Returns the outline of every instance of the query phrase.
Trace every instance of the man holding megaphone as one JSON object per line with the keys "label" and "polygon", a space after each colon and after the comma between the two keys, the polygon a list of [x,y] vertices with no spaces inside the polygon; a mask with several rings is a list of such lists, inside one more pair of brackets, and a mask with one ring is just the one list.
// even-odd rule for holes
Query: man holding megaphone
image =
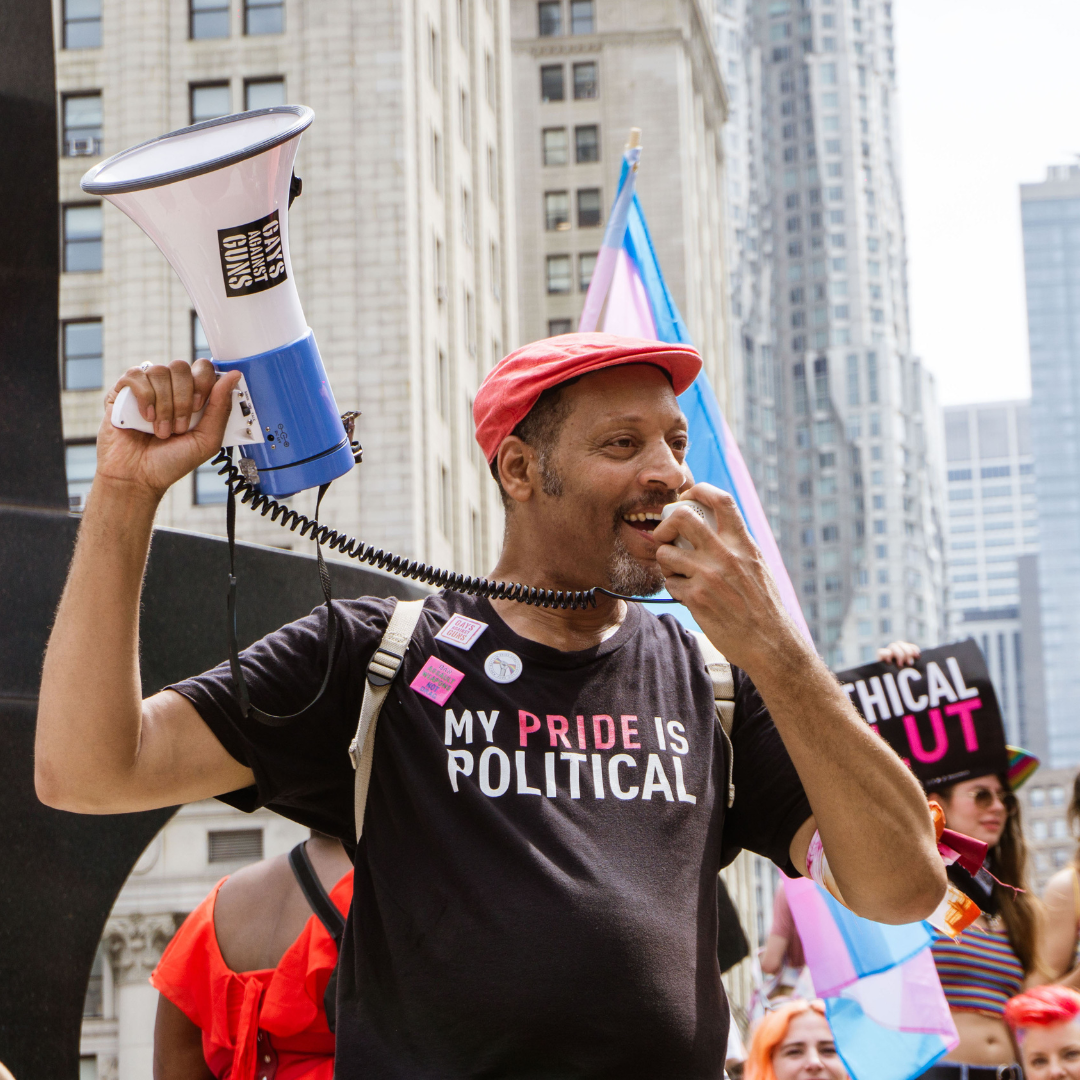
{"label": "man holding megaphone", "polygon": [[[328,688],[297,722],[273,728],[243,714],[227,664],[141,700],[138,653],[139,594],[156,506],[166,490],[214,453],[223,437],[236,372],[217,377],[208,363],[129,370],[109,396],[128,386],[153,434],[101,425],[96,476],[44,665],[36,748],[37,793],[49,805],[80,813],[133,812],[216,796],[244,810],[265,805],[352,845],[356,841],[351,743],[363,702],[391,656],[386,703],[374,743],[363,833],[355,847],[355,896],[338,975],[338,1078],[721,1077],[728,1012],[716,962],[716,874],[743,846],[771,858],[790,875],[805,873],[811,841],[820,834],[835,879],[853,910],[882,922],[912,922],[931,913],[946,888],[925,798],[897,756],[868,728],[790,618],[730,495],[694,482],[685,464],[686,424],[675,398],[696,376],[701,361],[691,347],[588,333],[536,342],[508,356],[488,375],[475,400],[476,434],[507,505],[505,542],[494,574],[547,588],[649,594],[665,586],[690,609],[711,645],[635,603],[598,593],[595,606],[559,610],[446,592],[428,597],[411,634],[383,637],[398,608],[391,598],[335,601],[340,641]],[[325,607],[254,644],[241,657],[252,702],[277,714],[298,711],[315,697],[327,667]],[[713,514],[716,528],[683,506],[661,521],[664,507],[688,496]],[[205,403],[201,424],[189,431],[190,416]]]}

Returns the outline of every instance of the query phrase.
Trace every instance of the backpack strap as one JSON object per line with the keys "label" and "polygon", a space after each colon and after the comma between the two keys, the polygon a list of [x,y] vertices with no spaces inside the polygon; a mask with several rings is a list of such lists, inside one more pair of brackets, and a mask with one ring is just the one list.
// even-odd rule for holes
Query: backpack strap
{"label": "backpack strap", "polygon": [[356,836],[359,841],[362,831],[373,759],[375,729],[380,711],[389,692],[391,684],[400,669],[423,608],[424,599],[412,601],[398,600],[383,636],[367,668],[367,675],[356,734],[349,748],[349,753],[355,772],[354,805]]}
{"label": "backpack strap", "polygon": [[314,869],[306,849],[306,842],[300,842],[289,852],[289,863],[295,878],[313,912],[339,949],[345,927],[345,920],[330,897]]}
{"label": "backpack strap", "polygon": [[734,683],[731,665],[702,631],[692,631],[697,642],[713,685],[715,710],[721,732],[727,748],[727,797],[726,804],[729,809],[733,805],[735,794],[733,779],[733,747],[731,739],[735,705],[734,696]]}
{"label": "backpack strap", "polygon": [[313,912],[333,940],[338,951],[338,956],[324,992],[323,1003],[328,1027],[332,1033],[336,1031],[336,997],[337,975],[340,962],[340,951],[346,923],[337,906],[333,903],[314,869],[306,849],[306,842],[300,842],[289,852],[289,863],[295,878]]}

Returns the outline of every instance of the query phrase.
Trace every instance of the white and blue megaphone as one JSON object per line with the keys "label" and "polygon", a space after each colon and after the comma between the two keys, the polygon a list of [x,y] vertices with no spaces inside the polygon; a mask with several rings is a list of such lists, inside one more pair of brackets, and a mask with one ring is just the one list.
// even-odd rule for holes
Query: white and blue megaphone
{"label": "white and blue megaphone", "polygon": [[[83,191],[104,197],[134,220],[158,246],[183,282],[203,326],[217,372],[242,371],[225,440],[257,465],[260,490],[278,498],[329,482],[353,468],[353,454],[312,333],[308,328],[293,280],[288,241],[288,209],[293,181],[292,167],[301,134],[314,118],[309,107],[285,105],[226,116],[176,131],[116,154],[87,172],[80,183]],[[152,432],[126,387],[113,403],[112,424]]]}

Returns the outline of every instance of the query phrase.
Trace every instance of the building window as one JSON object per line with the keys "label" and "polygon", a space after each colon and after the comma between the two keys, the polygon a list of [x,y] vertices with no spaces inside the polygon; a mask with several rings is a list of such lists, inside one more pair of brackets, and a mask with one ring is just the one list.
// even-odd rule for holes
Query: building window
{"label": "building window", "polygon": [[228,489],[224,479],[217,471],[220,466],[213,466],[208,461],[199,466],[193,475],[193,505],[223,505],[227,500]]}
{"label": "building window", "polygon": [[226,115],[231,112],[231,98],[229,82],[218,83],[197,85],[193,84],[189,87],[191,123],[194,124]]}
{"label": "building window", "polygon": [[542,143],[543,165],[548,166],[559,166],[568,164],[568,141],[566,128],[549,128],[542,131]]}
{"label": "building window", "polygon": [[490,244],[490,275],[492,295],[497,301],[501,296],[500,280],[500,265],[498,245],[493,241]]}
{"label": "building window", "polygon": [[63,99],[63,144],[62,151],[64,156],[100,156],[102,145],[102,104],[100,91],[88,93],[65,95]]}
{"label": "building window", "polygon": [[600,158],[600,152],[597,125],[584,125],[575,127],[575,158],[577,163],[597,162]]}
{"label": "building window", "polygon": [[267,78],[245,80],[245,110],[252,110],[284,105],[286,101],[285,86],[284,78],[279,77]]}
{"label": "building window", "polygon": [[487,149],[487,168],[489,196],[494,204],[498,205],[498,173],[496,153],[494,147],[489,145]]}
{"label": "building window", "polygon": [[448,358],[446,352],[440,348],[437,352],[436,392],[436,403],[439,414],[444,420],[449,420],[450,400],[450,378]]}
{"label": "building window", "polygon": [[494,110],[496,105],[495,96],[495,78],[494,59],[491,53],[487,52],[485,55],[485,94],[488,105]]}
{"label": "building window", "polygon": [[551,337],[567,334],[572,332],[572,320],[568,319],[554,319],[548,321],[548,336]]}
{"label": "building window", "polygon": [[471,143],[471,132],[469,100],[468,92],[464,88],[460,88],[459,95],[459,122],[460,134],[463,144],[468,148]]}
{"label": "building window", "polygon": [[577,193],[578,211],[578,226],[583,228],[588,227],[595,227],[601,225],[601,201],[600,190],[596,188],[579,189]]}
{"label": "building window", "polygon": [[225,38],[230,35],[230,23],[229,0],[190,0],[189,17],[189,34],[191,39],[202,39]]}
{"label": "building window", "polygon": [[444,464],[440,469],[440,484],[439,488],[440,496],[440,528],[445,538],[449,540],[452,535],[452,520],[450,476],[447,468]]}
{"label": "building window", "polygon": [[92,441],[86,442],[68,443],[65,447],[65,464],[69,503],[71,511],[80,512],[85,508],[86,500],[91,487],[96,467],[96,444]]}
{"label": "building window", "polygon": [[441,304],[447,298],[446,281],[446,270],[444,246],[440,238],[435,237],[433,243],[433,274],[437,301]]}
{"label": "building window", "polygon": [[567,191],[546,192],[544,197],[545,219],[545,229],[549,231],[562,231],[570,229],[570,210],[569,195]]}
{"label": "building window", "polygon": [[541,82],[542,102],[562,101],[565,97],[565,73],[563,65],[546,65],[541,67]]}
{"label": "building window", "polygon": [[433,129],[431,139],[431,178],[434,189],[438,192],[442,192],[442,172],[443,168],[441,144],[441,135]]}
{"label": "building window", "polygon": [[284,0],[244,0],[245,34],[252,35],[281,34],[284,30]]}
{"label": "building window", "polygon": [[581,292],[587,292],[592,276],[594,272],[597,259],[597,253],[583,253],[579,255],[579,287]]}
{"label": "building window", "polygon": [[63,212],[63,268],[65,272],[93,272],[102,270],[102,209],[100,204],[64,205]]}
{"label": "building window", "polygon": [[461,194],[462,220],[463,239],[466,246],[472,246],[473,220],[471,194],[469,190],[463,187]]}
{"label": "building window", "polygon": [[457,0],[457,22],[459,38],[459,42],[467,55],[469,53],[470,41],[467,7],[467,0]]}
{"label": "building window", "polygon": [[562,35],[562,5],[561,0],[545,0],[538,4],[539,36],[543,37]]}
{"label": "building window", "polygon": [[571,292],[572,280],[571,257],[567,255],[552,255],[547,257],[546,264],[547,290],[548,294],[567,294]]}
{"label": "building window", "polygon": [[570,11],[571,34],[590,34],[594,32],[594,5],[593,0],[571,0]]}
{"label": "building window", "polygon": [[193,310],[191,314],[192,340],[192,363],[200,359],[211,359],[211,353],[203,326],[197,314]]}
{"label": "building window", "polygon": [[464,293],[465,333],[467,349],[470,355],[475,356],[477,351],[476,332],[476,312],[474,294],[469,290],[465,288]]}
{"label": "building window", "polygon": [[63,48],[68,49],[80,49],[101,47],[101,27],[102,23],[101,0],[63,0]]}
{"label": "building window", "polygon": [[102,323],[100,319],[65,322],[62,328],[63,383],[64,390],[100,390],[103,385]]}
{"label": "building window", "polygon": [[847,360],[847,402],[849,406],[856,406],[860,404],[859,366],[857,355],[848,355]]}
{"label": "building window", "polygon": [[437,30],[434,26],[429,24],[428,47],[428,72],[433,84],[438,88],[440,83],[440,62],[439,35]]}
{"label": "building window", "polygon": [[598,66],[596,62],[586,62],[573,64],[574,92],[575,100],[590,99],[598,98]]}
{"label": "building window", "polygon": [[876,404],[879,400],[878,370],[876,353],[871,352],[867,354],[867,374],[868,400],[870,404]]}
{"label": "building window", "polygon": [[249,862],[261,860],[264,856],[263,829],[208,830],[208,863],[231,862]]}

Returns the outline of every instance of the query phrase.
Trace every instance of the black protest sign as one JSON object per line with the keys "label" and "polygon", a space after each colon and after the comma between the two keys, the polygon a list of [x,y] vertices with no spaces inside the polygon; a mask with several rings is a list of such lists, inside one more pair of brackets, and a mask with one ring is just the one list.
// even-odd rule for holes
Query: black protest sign
{"label": "black protest sign", "polygon": [[926,790],[979,776],[1005,774],[1008,761],[1001,713],[984,658],[973,638],[961,642],[924,651],[914,665],[899,668],[892,663],[875,663],[836,673],[854,705],[913,771]]}

